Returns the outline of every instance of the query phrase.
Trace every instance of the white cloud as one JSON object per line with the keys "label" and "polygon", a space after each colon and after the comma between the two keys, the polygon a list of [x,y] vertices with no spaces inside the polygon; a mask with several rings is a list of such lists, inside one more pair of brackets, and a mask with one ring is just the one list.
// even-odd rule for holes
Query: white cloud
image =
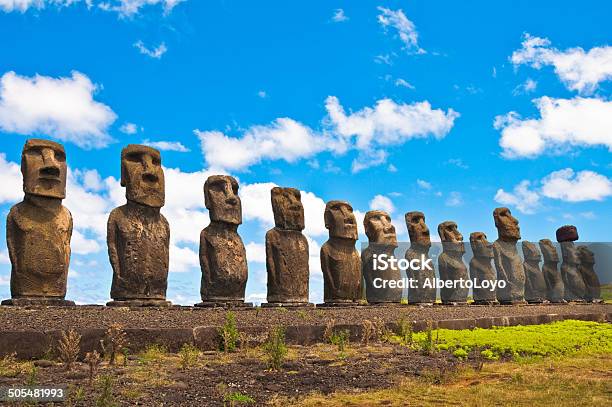
{"label": "white cloud", "polygon": [[187,152],[191,151],[180,142],[164,141],[151,141],[147,139],[142,142],[142,144],[150,146],[163,151]]}
{"label": "white cloud", "polygon": [[528,78],[525,82],[519,85],[513,90],[512,94],[515,96],[522,94],[526,94],[531,93],[535,91],[537,87],[537,83],[534,79]]}
{"label": "white cloud", "polygon": [[66,7],[71,5],[80,1],[81,0],[0,0],[0,10],[7,12],[17,11],[22,13],[26,12],[30,8],[39,9],[43,9],[47,4],[52,5],[59,7]]}
{"label": "white cloud", "polygon": [[526,64],[538,70],[546,65],[554,66],[555,72],[568,89],[588,94],[596,90],[600,82],[612,79],[612,46],[595,47],[587,51],[579,47],[569,49],[562,51],[550,46],[551,42],[545,38],[534,37],[526,33],[523,38],[522,48],[513,53],[509,60],[516,66]]}
{"label": "white cloud", "polygon": [[79,230],[74,230],[72,235],[71,242],[70,246],[73,253],[78,254],[85,255],[99,252],[101,249],[101,245],[95,240],[86,238]]}
{"label": "white cloud", "polygon": [[463,205],[463,199],[461,193],[456,191],[451,191],[445,203],[446,206],[454,207]]}
{"label": "white cloud", "polygon": [[414,23],[408,19],[401,9],[396,10],[396,11],[382,7],[378,7],[378,10],[382,13],[378,15],[378,22],[386,29],[391,26],[397,30],[400,40],[404,43],[405,49],[409,52],[413,52],[419,54],[425,53],[425,50],[419,47],[418,42],[418,35]]}
{"label": "white cloud", "polygon": [[10,261],[8,253],[6,250],[1,250],[0,253],[0,264],[10,264]]}
{"label": "white cloud", "polygon": [[348,20],[349,19],[345,14],[344,10],[340,8],[334,10],[334,13],[332,17],[332,21],[335,22],[343,22]]}
{"label": "white cloud", "polygon": [[118,13],[120,17],[132,17],[140,13],[141,9],[150,6],[159,5],[163,7],[164,13],[166,15],[170,13],[174,7],[185,0],[110,0],[106,1],[98,2],[98,7],[106,11],[113,11]]}
{"label": "white cloud", "polygon": [[133,44],[134,47],[138,49],[141,54],[148,56],[155,59],[160,59],[167,52],[167,48],[164,42],[155,48],[149,48],[145,46],[143,42],[140,40]]}
{"label": "white cloud", "polygon": [[41,133],[65,141],[72,142],[83,148],[97,148],[107,146],[112,139],[107,133],[107,129],[116,120],[116,115],[108,106],[93,99],[94,94],[98,88],[86,75],[73,71],[71,77],[56,78],[38,75],[31,77],[21,76],[12,71],[4,74],[0,79],[0,127],[2,131],[28,135]]}
{"label": "white cloud", "polygon": [[180,247],[174,244],[170,244],[170,252],[169,271],[174,273],[175,272],[188,272],[194,269],[200,269],[199,256],[197,252],[192,249],[188,247]]}
{"label": "white cloud", "polygon": [[392,57],[393,56],[389,54],[386,54],[382,55],[378,55],[374,57],[374,62],[375,62],[379,64],[393,65]]}
{"label": "white cloud", "polygon": [[590,147],[595,146],[606,146],[612,152],[612,102],[594,98],[588,98],[576,97],[572,99],[556,99],[545,96],[534,100],[542,116],[538,119],[522,119],[515,111],[495,118],[494,127],[501,131],[500,145],[503,150],[502,155],[507,158],[534,157],[551,150],[561,151],[576,146]]}
{"label": "white cloud", "polygon": [[542,194],[547,197],[570,202],[578,202],[592,200],[600,201],[612,195],[612,180],[603,175],[590,171],[582,171],[575,173],[570,167],[562,170],[556,171],[550,174],[542,180]]}
{"label": "white cloud", "polygon": [[266,249],[264,244],[260,243],[252,242],[247,243],[245,246],[247,258],[249,262],[264,263],[266,262]]}
{"label": "white cloud", "polygon": [[385,211],[390,214],[391,214],[396,210],[391,199],[383,195],[376,195],[369,203],[370,210],[381,210]]}
{"label": "white cloud", "polygon": [[0,185],[3,185],[0,189],[0,203],[13,203],[17,202],[23,198],[22,178],[19,165],[13,162],[6,160],[6,156],[4,153],[0,153]]}
{"label": "white cloud", "polygon": [[138,128],[136,124],[127,122],[128,123],[125,123],[118,129],[123,133],[131,135],[137,133],[138,129]]}
{"label": "white cloud", "polygon": [[424,180],[419,179],[418,178],[416,182],[419,188],[427,190],[430,190],[432,187],[431,183],[428,182]]}
{"label": "white cloud", "polygon": [[502,189],[498,189],[494,198],[495,201],[501,204],[513,206],[517,208],[521,213],[530,214],[535,213],[535,210],[540,206],[540,197],[538,192],[530,189],[531,184],[529,180],[524,180],[514,187],[513,192],[507,192]]}
{"label": "white cloud", "polygon": [[395,86],[408,88],[409,89],[415,89],[415,87],[411,84],[405,80],[401,78],[399,78],[394,81]]}
{"label": "white cloud", "polygon": [[267,96],[268,96],[266,91],[262,90],[261,90],[257,92],[258,97],[262,98],[263,99],[267,98]]}

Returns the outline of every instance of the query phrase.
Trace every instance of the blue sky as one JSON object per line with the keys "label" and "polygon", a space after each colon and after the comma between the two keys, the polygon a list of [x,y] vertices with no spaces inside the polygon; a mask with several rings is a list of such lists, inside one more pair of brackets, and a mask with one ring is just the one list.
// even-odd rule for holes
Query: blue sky
{"label": "blue sky", "polygon": [[[441,221],[455,220],[466,239],[471,231],[484,231],[493,241],[496,237],[491,211],[497,206],[509,206],[520,221],[524,239],[552,238],[558,225],[576,224],[583,241],[609,241],[612,186],[612,103],[610,99],[612,72],[612,5],[599,1],[475,1],[275,2],[166,0],[72,1],[0,0],[0,165],[2,228],[9,208],[23,197],[18,166],[23,142],[29,137],[45,137],[64,143],[71,173],[65,205],[74,213],[75,231],[68,296],[80,302],[106,302],[112,277],[106,254],[105,225],[108,211],[124,202],[124,190],[118,185],[120,148],[129,143],[147,143],[161,148],[166,174],[168,204],[163,210],[170,222],[173,236],[168,298],[185,305],[198,301],[200,272],[196,254],[199,231],[209,223],[201,192],[205,178],[212,173],[230,173],[240,180],[245,222],[239,230],[248,249],[250,277],[246,295],[257,302],[265,296],[264,234],[272,223],[269,190],[274,185],[298,187],[303,192],[311,254],[311,300],[320,302],[323,290],[317,250],[326,239],[322,213],[324,201],[345,199],[355,207],[359,221],[368,209],[390,210],[400,239],[407,240],[404,212],[423,210],[433,234]],[[0,297],[8,298],[10,269],[5,248],[0,253]]]}

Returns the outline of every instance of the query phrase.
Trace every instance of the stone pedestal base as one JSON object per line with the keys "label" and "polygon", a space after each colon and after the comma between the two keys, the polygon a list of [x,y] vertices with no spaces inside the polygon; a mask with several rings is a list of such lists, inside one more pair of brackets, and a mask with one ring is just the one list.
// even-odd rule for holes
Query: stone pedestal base
{"label": "stone pedestal base", "polygon": [[482,306],[488,306],[497,305],[499,304],[498,301],[494,300],[476,300],[478,301],[474,301],[471,305]]}
{"label": "stone pedestal base", "polygon": [[499,304],[500,305],[527,305],[527,301],[523,300],[509,301],[501,301],[500,299]]}
{"label": "stone pedestal base", "polygon": [[407,304],[407,305],[423,307],[432,307],[434,304],[434,302],[412,302],[409,300]]}
{"label": "stone pedestal base", "polygon": [[106,303],[106,306],[113,307],[168,307],[172,306],[172,302],[165,300],[141,299],[132,299],[128,300],[113,300]]}
{"label": "stone pedestal base", "polygon": [[315,304],[317,308],[324,308],[343,307],[352,307],[363,306],[367,306],[367,304],[362,303],[358,302],[354,301],[356,302],[327,302],[319,304]]}
{"label": "stone pedestal base", "polygon": [[528,305],[529,304],[538,305],[546,304],[549,302],[546,300],[539,299],[541,300],[527,300]]}
{"label": "stone pedestal base", "polygon": [[67,300],[60,298],[31,297],[26,297],[22,298],[15,298],[3,300],[0,305],[17,306],[75,306],[74,301]]}
{"label": "stone pedestal base", "polygon": [[465,302],[448,302],[436,303],[436,305],[449,306],[457,307],[462,306],[466,306],[468,305],[467,301]]}
{"label": "stone pedestal base", "polygon": [[201,302],[194,305],[195,307],[204,308],[252,308],[254,304],[250,302],[238,301],[207,301],[205,302]]}
{"label": "stone pedestal base", "polygon": [[263,308],[300,308],[298,307],[314,308],[314,304],[313,303],[305,302],[296,302],[286,303],[276,302],[272,302],[270,303],[262,303],[261,306]]}

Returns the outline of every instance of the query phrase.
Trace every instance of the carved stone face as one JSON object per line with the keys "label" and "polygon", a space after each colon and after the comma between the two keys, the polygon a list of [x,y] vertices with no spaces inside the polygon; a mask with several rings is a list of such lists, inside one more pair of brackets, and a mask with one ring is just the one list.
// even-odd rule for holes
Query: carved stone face
{"label": "carved stone face", "polygon": [[445,251],[453,251],[464,252],[465,250],[463,242],[463,238],[462,234],[458,231],[457,224],[451,221],[446,221],[438,225],[438,232]]}
{"label": "carved stone face", "polygon": [[209,212],[211,221],[214,221],[238,225],[242,224],[242,218],[241,201],[238,195],[239,184],[234,177],[223,175],[212,175],[205,181],[204,188],[205,205]]}
{"label": "carved stone face", "polygon": [[357,240],[358,236],[356,220],[354,215],[352,206],[348,202],[335,200],[327,202],[324,214],[325,226],[329,231],[330,237],[334,237]]}
{"label": "carved stone face", "polygon": [[534,243],[526,241],[522,241],[522,247],[523,255],[525,260],[536,261],[540,261],[542,257],[537,247]]}
{"label": "carved stone face", "polygon": [[559,262],[559,256],[556,248],[552,241],[548,239],[541,239],[539,242],[540,248],[545,262]]}
{"label": "carved stone face", "polygon": [[393,247],[397,247],[397,239],[395,227],[392,225],[390,216],[384,211],[375,210],[373,211],[368,211],[364,218],[364,225],[365,231],[370,243],[375,243],[388,245],[392,245]]}
{"label": "carved stone face", "polygon": [[482,232],[474,232],[470,234],[470,243],[473,253],[475,257],[482,257],[493,258],[493,252],[491,244],[488,242],[486,234]]}
{"label": "carved stone face", "polygon": [[275,226],[281,229],[302,231],[305,227],[304,220],[304,209],[302,204],[300,191],[294,188],[288,188],[274,187],[271,191],[271,197],[273,213],[274,214]]}
{"label": "carved stone face", "polygon": [[576,227],[572,225],[566,225],[557,229],[556,233],[556,237],[558,242],[568,242],[575,241],[579,239],[578,233]]}
{"label": "carved stone face", "polygon": [[26,194],[62,199],[65,198],[66,180],[67,169],[65,152],[63,146],[57,143],[51,141],[38,139],[28,139],[25,144],[22,152],[21,167],[23,178],[23,189]]}
{"label": "carved stone face", "polygon": [[594,253],[589,249],[585,246],[579,246],[577,250],[578,250],[578,256],[580,260],[581,263],[585,265],[594,265],[595,263]]}
{"label": "carved stone face", "polygon": [[153,148],[147,146],[130,144],[122,150],[121,159],[121,185],[126,187],[126,198],[130,201],[155,208],[163,207],[165,202],[165,183],[164,174],[161,164],[161,156],[159,151]]}
{"label": "carved stone face", "polygon": [[430,232],[425,222],[425,217],[423,213],[424,212],[414,211],[405,214],[405,218],[409,234],[410,241],[414,244],[418,244],[425,247],[431,247]]}
{"label": "carved stone face", "polygon": [[500,207],[495,209],[493,213],[495,224],[498,231],[498,236],[500,240],[504,241],[515,242],[521,239],[519,223],[517,219],[512,216],[511,212],[508,208],[504,207]]}

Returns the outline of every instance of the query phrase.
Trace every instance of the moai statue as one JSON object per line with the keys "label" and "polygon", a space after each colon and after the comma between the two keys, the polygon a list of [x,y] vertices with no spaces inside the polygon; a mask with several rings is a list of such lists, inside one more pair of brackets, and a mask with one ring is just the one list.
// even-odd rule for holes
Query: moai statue
{"label": "moai statue", "polygon": [[109,258],[113,271],[111,294],[112,301],[108,302],[107,306],[168,306],[172,304],[166,300],[166,295],[169,260],[170,229],[167,219],[159,212],[165,201],[165,181],[160,152],[148,146],[131,144],[122,149],[121,156],[121,185],[126,188],[126,204],[116,208],[110,213],[107,225],[107,241]]}
{"label": "moai statue", "polygon": [[565,289],[563,298],[567,301],[575,301],[579,302],[584,301],[587,293],[584,281],[578,270],[580,263],[577,250],[574,241],[579,239],[576,227],[571,225],[565,225],[556,230],[556,236],[557,240],[560,244],[563,261],[561,265],[561,275],[563,279]]}
{"label": "moai statue", "polygon": [[542,260],[542,256],[534,243],[526,241],[522,241],[522,248],[524,260],[523,265],[526,279],[525,282],[525,300],[529,303],[541,303],[546,301],[546,292],[547,286],[542,272],[540,269],[540,261]]}
{"label": "moai statue", "polygon": [[223,175],[211,175],[204,184],[205,207],[209,210],[210,224],[202,230],[200,237],[200,249],[199,256],[202,273],[201,288],[202,302],[195,306],[212,307],[219,306],[238,307],[253,306],[244,302],[248,271],[245,246],[237,231],[238,227],[242,222],[241,200],[238,194],[239,185],[234,177]]}
{"label": "moai statue", "polygon": [[401,270],[395,265],[389,264],[386,270],[382,270],[378,267],[374,269],[374,256],[386,255],[387,259],[394,257],[394,250],[398,247],[395,227],[392,225],[390,216],[386,212],[377,210],[367,212],[364,218],[364,224],[365,232],[369,240],[368,247],[362,251],[361,258],[365,284],[366,298],[369,304],[386,303],[401,303],[402,289],[395,286],[391,289],[389,286],[381,287],[382,281],[378,282],[377,287],[374,286],[374,279],[379,279],[389,281],[399,281],[401,278]]}
{"label": "moai statue", "polygon": [[[469,273],[471,278],[475,280],[478,286],[483,286],[482,282],[486,280],[492,283],[496,280],[495,271],[492,264],[493,252],[491,244],[488,242],[486,234],[482,232],[474,232],[470,234],[470,244],[473,252],[473,256],[469,264]],[[483,288],[473,288],[473,300],[475,305],[491,305],[497,303],[495,290],[485,287]]]}
{"label": "moai statue", "polygon": [[74,305],[74,302],[65,300],[69,264],[71,251],[70,246],[73,224],[70,211],[61,204],[65,196],[67,167],[64,148],[59,144],[48,140],[28,139],[22,151],[21,168],[23,179],[24,200],[11,208],[6,221],[8,250],[11,263],[11,299],[2,301],[2,305]]}
{"label": "moai statue", "polygon": [[518,220],[512,216],[511,211],[507,208],[501,207],[495,209],[493,213],[495,225],[498,231],[498,238],[493,244],[494,262],[497,272],[497,278],[498,282],[504,281],[505,285],[498,283],[497,296],[498,301],[502,304],[509,304],[524,303],[525,279],[525,274],[521,258],[518,253],[517,248],[517,241],[521,239],[519,224]]}
{"label": "moai statue", "polygon": [[594,268],[595,262],[594,254],[587,246],[578,246],[578,255],[580,262],[579,271],[583,278],[586,288],[586,294],[585,299],[590,302],[602,302],[599,278],[595,272]]}
{"label": "moai statue", "polygon": [[361,298],[361,283],[360,256],[355,246],[358,236],[356,220],[351,206],[348,202],[333,200],[326,204],[324,215],[325,226],[329,231],[329,239],[321,246],[320,258],[324,281],[324,304],[330,306],[339,305],[355,305]]}
{"label": "moai statue", "polygon": [[[409,261],[417,259],[432,266],[421,270],[407,270],[407,277],[413,280],[418,288],[409,288],[408,293],[408,304],[414,304],[429,305],[434,304],[436,300],[435,271],[429,255],[429,251],[431,247],[430,233],[425,221],[424,212],[414,211],[405,214],[405,220],[408,230],[410,241],[410,246],[405,253],[405,259]],[[425,284],[428,280],[429,285]]]}
{"label": "moai statue", "polygon": [[541,239],[539,242],[540,249],[542,253],[544,261],[542,268],[542,273],[546,282],[547,292],[546,299],[552,303],[565,303],[564,296],[564,284],[558,266],[559,258],[557,250],[552,241],[548,239]]}
{"label": "moai statue", "polygon": [[[438,225],[438,231],[442,244],[443,250],[438,259],[438,267],[441,280],[457,282],[462,279],[465,284],[469,279],[468,270],[463,261],[463,257],[465,250],[462,234],[458,231],[456,222],[446,221]],[[441,300],[443,304],[450,305],[455,305],[466,304],[469,288],[465,287],[460,287],[458,283],[456,287],[450,288],[444,287],[440,289]]]}
{"label": "moai statue", "polygon": [[307,306],[309,294],[309,254],[308,241],[301,231],[305,228],[304,215],[304,209],[302,204],[300,191],[294,188],[286,188],[274,187],[271,191],[271,200],[275,223],[275,227],[266,232],[266,264],[268,281],[267,286],[267,302],[261,306]]}

